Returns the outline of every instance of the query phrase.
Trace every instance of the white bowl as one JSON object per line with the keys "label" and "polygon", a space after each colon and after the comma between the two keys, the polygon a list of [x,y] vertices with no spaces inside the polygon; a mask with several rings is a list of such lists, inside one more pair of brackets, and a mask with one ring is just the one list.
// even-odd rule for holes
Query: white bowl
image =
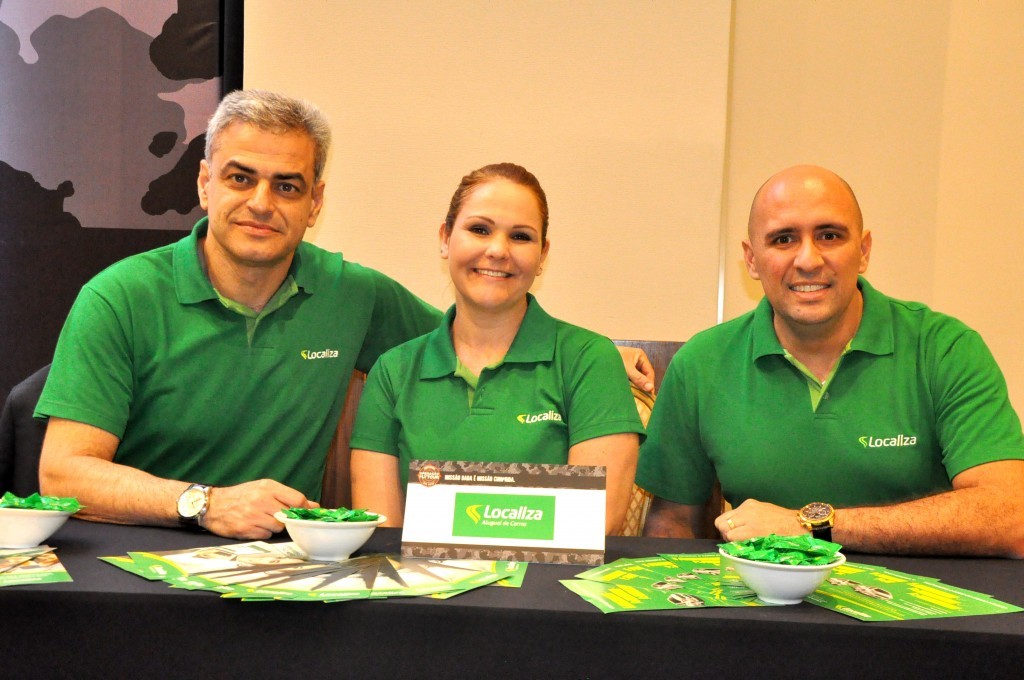
{"label": "white bowl", "polygon": [[335,561],[347,559],[368,540],[378,525],[385,522],[387,518],[383,515],[379,515],[377,520],[361,522],[332,522],[289,518],[282,512],[276,512],[273,517],[284,524],[289,535],[296,545],[312,559],[324,561]]}
{"label": "white bowl", "polygon": [[799,603],[819,587],[835,567],[845,563],[846,559],[842,553],[836,553],[836,560],[826,565],[790,565],[751,560],[732,556],[720,548],[723,569],[730,565],[736,571],[743,583],[756,593],[759,599],[767,603],[787,605]]}
{"label": "white bowl", "polygon": [[42,510],[4,507],[0,509],[0,548],[30,548],[38,546],[61,527],[73,512],[53,510]]}

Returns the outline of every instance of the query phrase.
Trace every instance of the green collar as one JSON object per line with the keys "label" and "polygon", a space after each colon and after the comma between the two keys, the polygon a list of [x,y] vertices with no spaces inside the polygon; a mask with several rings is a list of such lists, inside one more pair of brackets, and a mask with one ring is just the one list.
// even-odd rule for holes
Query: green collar
{"label": "green collar", "polygon": [[[522,323],[502,363],[535,363],[553,360],[557,327],[557,321],[543,310],[532,294],[527,293],[528,307]],[[457,312],[453,304],[447,311],[441,325],[427,337],[420,374],[421,378],[427,379],[443,377],[454,374],[457,360],[450,335],[450,328]]]}
{"label": "green collar", "polygon": [[[191,233],[173,246],[173,265],[176,295],[180,304],[191,304],[220,298],[202,268],[198,253],[199,240],[206,236],[208,228],[208,217],[203,217],[195,224]],[[312,247],[302,241],[297,249],[290,267],[289,272],[298,289],[313,295],[321,282],[319,274],[315,268],[303,266],[303,262],[308,256],[307,251]]]}
{"label": "green collar", "polygon": [[862,291],[864,299],[864,312],[862,320],[857,332],[851,342],[851,350],[864,352],[876,355],[893,355],[895,345],[893,319],[891,308],[887,297],[873,288],[863,277],[859,277],[858,284]]}
{"label": "green collar", "polygon": [[206,235],[208,224],[208,217],[203,217],[195,224],[191,233],[186,237],[180,240],[174,245],[173,256],[173,264],[175,287],[178,301],[182,304],[191,304],[209,300],[218,300],[218,294],[202,269],[198,253],[199,240]]}
{"label": "green collar", "polygon": [[[892,354],[894,346],[892,318],[886,296],[878,292],[862,277],[858,277],[858,287],[861,291],[864,299],[864,310],[860,325],[850,344],[850,351],[860,351],[877,355]],[[752,361],[771,355],[784,355],[784,350],[779,341],[773,325],[773,309],[765,296],[753,311],[752,330]]]}

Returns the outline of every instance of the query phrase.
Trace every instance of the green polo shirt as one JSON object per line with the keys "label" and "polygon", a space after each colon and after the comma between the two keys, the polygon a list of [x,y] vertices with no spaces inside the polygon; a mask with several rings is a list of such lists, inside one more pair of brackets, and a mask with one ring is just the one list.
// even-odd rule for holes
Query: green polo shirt
{"label": "green polo shirt", "polygon": [[750,497],[794,509],[817,499],[841,506],[888,504],[951,489],[951,479],[968,468],[991,461],[1024,458],[1021,424],[1009,402],[1004,378],[980,336],[960,322],[917,303],[890,299],[859,279],[864,299],[864,316],[846,354],[820,396],[816,410],[805,375],[787,359],[773,328],[773,312],[766,299],[752,312],[698,334],[679,351],[669,367],[650,422],[638,465],[637,483],[657,495],[686,505],[705,502],[717,475],[727,500],[735,505]]}
{"label": "green polo shirt", "polygon": [[353,368],[367,370],[385,350],[437,327],[441,314],[386,276],[304,242],[298,246],[290,272],[295,294],[285,291],[259,315],[245,314],[222,303],[200,265],[196,248],[208,225],[204,217],[187,237],[172,245],[130,257],[101,272],[81,290],[62,331],[46,385],[36,410],[36,417],[54,416],[83,422],[111,432],[121,440],[114,461],[167,478],[224,486],[269,477],[319,499],[326,456]]}
{"label": "green polo shirt", "polygon": [[407,479],[409,462],[414,459],[456,460],[566,464],[570,447],[585,440],[618,433],[644,433],[618,351],[608,338],[550,317],[530,295],[525,318],[503,361],[480,372],[471,406],[467,397],[468,383],[456,373],[457,360],[449,334],[456,310],[452,306],[438,330],[386,353],[371,372],[363,392],[350,446],[398,456],[403,489]]}

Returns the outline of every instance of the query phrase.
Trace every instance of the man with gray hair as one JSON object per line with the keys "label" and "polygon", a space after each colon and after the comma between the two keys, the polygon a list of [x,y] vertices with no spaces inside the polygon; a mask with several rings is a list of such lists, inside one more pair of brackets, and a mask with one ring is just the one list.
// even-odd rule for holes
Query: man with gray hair
{"label": "man with gray hair", "polygon": [[320,214],[324,198],[323,172],[330,143],[329,123],[314,105],[270,92],[250,90],[227,95],[210,121],[198,179],[199,202],[207,214],[184,240],[128,258],[100,273],[83,288],[66,321],[35,416],[50,418],[40,462],[40,486],[44,494],[79,497],[84,518],[117,523],[200,526],[225,537],[263,539],[282,528],[272,514],[286,506],[312,507],[319,496],[327,449],[343,406],[344,388],[354,368],[367,371],[383,351],[436,328],[441,314],[389,278],[301,240]]}

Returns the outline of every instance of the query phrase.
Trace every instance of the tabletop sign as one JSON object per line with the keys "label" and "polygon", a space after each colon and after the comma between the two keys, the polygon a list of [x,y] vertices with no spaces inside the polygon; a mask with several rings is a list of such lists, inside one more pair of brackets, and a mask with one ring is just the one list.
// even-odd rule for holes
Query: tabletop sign
{"label": "tabletop sign", "polygon": [[606,468],[598,466],[413,460],[410,464],[402,540],[402,555],[408,557],[429,557],[451,559],[478,559],[595,565],[604,563],[605,538]]}

